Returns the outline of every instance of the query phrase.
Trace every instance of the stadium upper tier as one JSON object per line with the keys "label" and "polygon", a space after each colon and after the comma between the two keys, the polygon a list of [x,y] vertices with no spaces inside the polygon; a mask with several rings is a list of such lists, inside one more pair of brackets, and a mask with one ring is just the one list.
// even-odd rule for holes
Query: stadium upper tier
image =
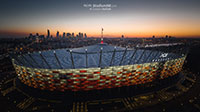
{"label": "stadium upper tier", "polygon": [[[105,43],[103,44],[99,44],[78,48],[68,49],[59,49],[46,51],[30,53],[18,56],[15,63],[19,65],[34,68],[56,69],[66,69],[87,68],[91,68],[100,67],[102,68],[111,66],[115,66],[128,65],[146,63],[164,61],[177,58],[180,58],[181,56],[174,53],[169,53],[165,52],[166,50],[167,49],[162,50],[152,49],[127,48],[113,46]],[[164,57],[167,60],[163,60]]]}

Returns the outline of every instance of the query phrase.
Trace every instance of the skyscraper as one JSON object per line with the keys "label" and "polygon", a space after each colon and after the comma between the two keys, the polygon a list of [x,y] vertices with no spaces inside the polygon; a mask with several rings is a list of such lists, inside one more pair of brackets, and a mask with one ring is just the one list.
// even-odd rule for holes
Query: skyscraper
{"label": "skyscraper", "polygon": [[51,30],[47,29],[47,38],[51,37],[50,36],[50,31]]}
{"label": "skyscraper", "polygon": [[67,37],[70,38],[71,34],[72,33],[67,33]]}
{"label": "skyscraper", "polygon": [[33,36],[31,32],[29,35],[29,38],[32,38]]}
{"label": "skyscraper", "polygon": [[83,33],[79,32],[79,38],[82,39],[83,39]]}
{"label": "skyscraper", "polygon": [[39,33],[36,33],[36,36],[39,37]]}
{"label": "skyscraper", "polygon": [[122,35],[121,38],[124,39],[124,35]]}
{"label": "skyscraper", "polygon": [[59,37],[59,31],[57,31],[56,36],[58,39]]}
{"label": "skyscraper", "polygon": [[63,38],[65,38],[65,32],[63,32]]}
{"label": "skyscraper", "polygon": [[87,36],[85,32],[84,36],[86,40],[87,38]]}

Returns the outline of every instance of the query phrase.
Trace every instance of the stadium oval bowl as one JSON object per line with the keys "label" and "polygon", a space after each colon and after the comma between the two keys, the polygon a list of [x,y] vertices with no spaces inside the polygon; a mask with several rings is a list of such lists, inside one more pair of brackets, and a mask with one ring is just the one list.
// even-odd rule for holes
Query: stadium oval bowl
{"label": "stadium oval bowl", "polygon": [[11,59],[18,76],[22,83],[32,87],[42,89],[46,89],[52,91],[78,91],[95,90],[99,90],[107,88],[114,88],[142,84],[154,81],[156,79],[163,79],[175,75],[181,71],[184,61],[186,57],[186,54],[182,53],[171,52],[170,50],[166,50],[169,46],[162,49],[155,48],[155,46],[148,48],[130,48],[116,47],[105,43],[103,44],[98,44],[79,48],[69,49],[60,49],[45,51],[30,53],[17,56]]}

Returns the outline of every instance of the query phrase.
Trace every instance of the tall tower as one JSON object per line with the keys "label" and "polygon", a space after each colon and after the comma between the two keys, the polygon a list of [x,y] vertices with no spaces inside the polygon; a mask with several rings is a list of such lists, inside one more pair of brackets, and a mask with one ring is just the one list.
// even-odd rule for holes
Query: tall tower
{"label": "tall tower", "polygon": [[104,29],[102,27],[101,34],[101,38],[103,38],[103,31]]}
{"label": "tall tower", "polygon": [[65,32],[63,32],[63,38],[65,38]]}
{"label": "tall tower", "polygon": [[47,29],[47,38],[51,37],[50,36],[50,31],[51,30]]}
{"label": "tall tower", "polygon": [[85,32],[84,36],[86,40],[87,38],[87,34]]}
{"label": "tall tower", "polygon": [[101,44],[105,43],[103,41],[103,31],[104,29],[102,27],[101,34]]}
{"label": "tall tower", "polygon": [[57,31],[56,36],[58,39],[59,35],[59,31]]}

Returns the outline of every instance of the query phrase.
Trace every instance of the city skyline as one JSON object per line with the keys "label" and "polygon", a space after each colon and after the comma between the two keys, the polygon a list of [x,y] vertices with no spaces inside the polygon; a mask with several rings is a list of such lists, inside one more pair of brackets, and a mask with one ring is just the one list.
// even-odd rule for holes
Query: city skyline
{"label": "city skyline", "polygon": [[[21,1],[7,0],[1,2],[0,14],[2,15],[0,19],[0,37],[22,37],[27,36],[31,33],[33,34],[37,33],[47,35],[46,31],[49,29],[54,37],[56,36],[56,32],[59,31],[61,35],[64,32],[76,33],[82,32],[86,33],[88,37],[101,37],[101,28],[104,27],[104,37],[121,37],[122,34],[125,37],[151,37],[154,35],[158,37],[169,35],[177,37],[200,37],[200,20],[199,7],[200,1],[194,0],[172,0],[162,1],[154,0],[150,1],[142,0],[100,0],[80,0],[74,1],[70,0],[68,1],[64,0],[58,1],[50,0],[38,1],[40,0],[32,1],[28,1],[24,0]],[[84,7],[85,4],[109,4],[117,6],[111,10],[107,11],[91,11]]]}

